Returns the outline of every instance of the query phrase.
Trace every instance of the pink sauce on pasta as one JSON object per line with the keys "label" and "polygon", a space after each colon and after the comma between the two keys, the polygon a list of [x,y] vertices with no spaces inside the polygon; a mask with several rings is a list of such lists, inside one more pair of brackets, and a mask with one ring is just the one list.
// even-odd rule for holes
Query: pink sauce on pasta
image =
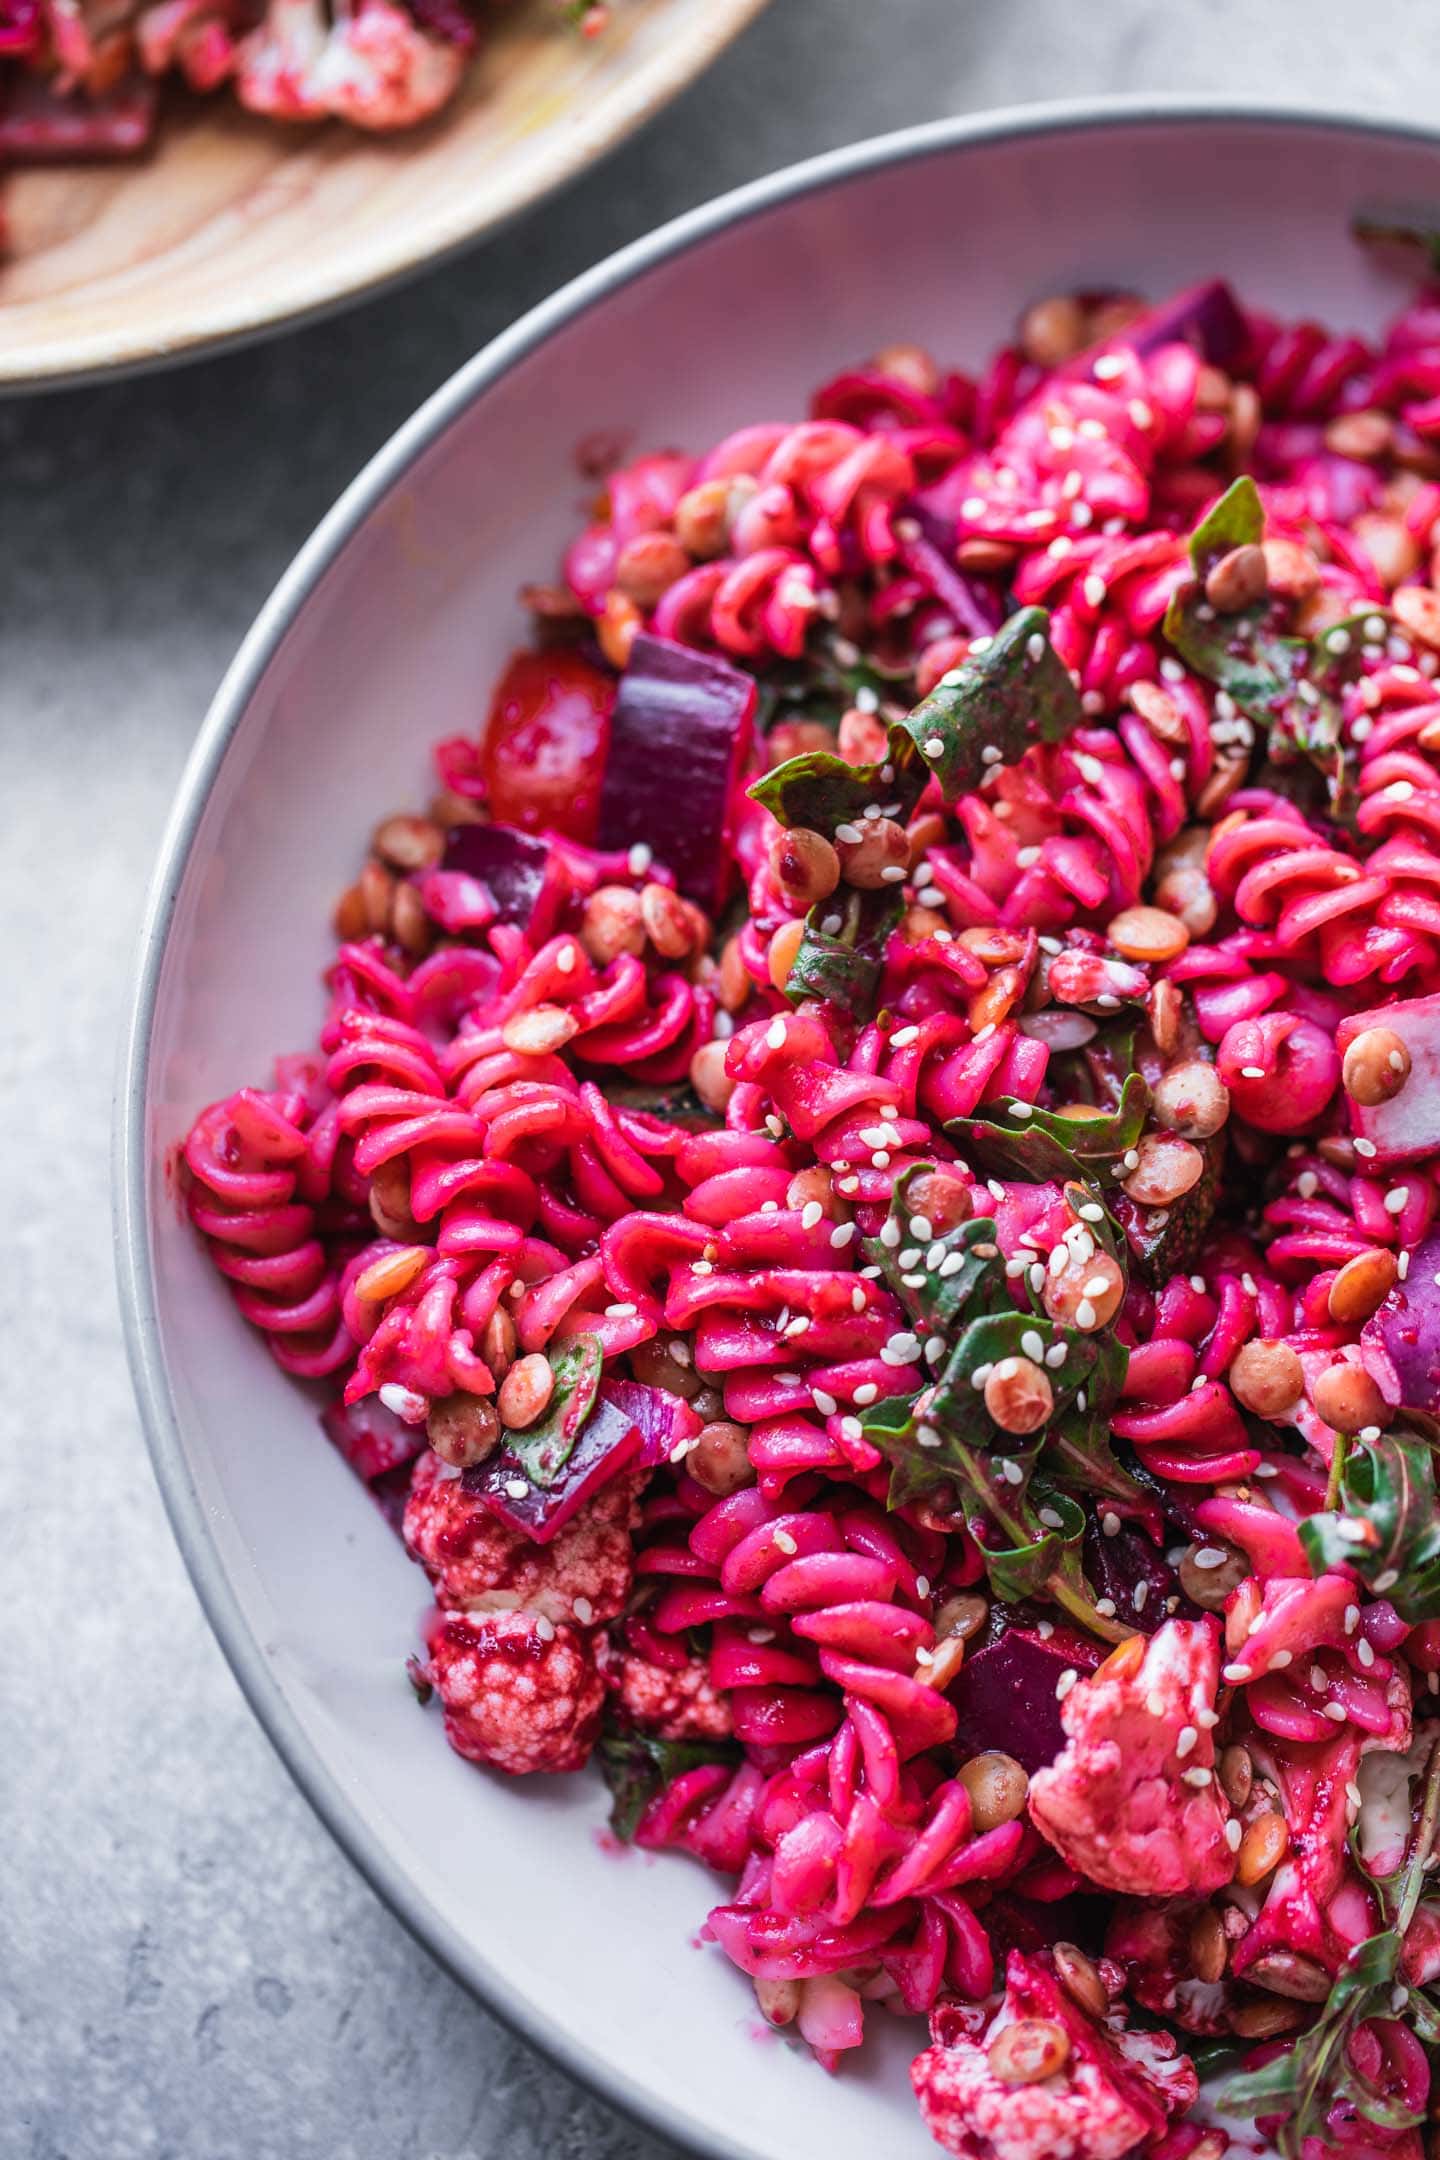
{"label": "pink sauce on pasta", "polygon": [[318,1045],[199,1115],[184,1148],[190,1212],[241,1308],[288,1372],[322,1390],[326,1430],[402,1526],[437,1600],[411,1675],[462,1755],[510,1774],[606,1768],[621,1836],[715,1870],[706,1937],[751,1983],[763,2014],[836,2070],[876,2014],[930,2018],[913,2081],[926,2125],[959,2160],[1220,2160],[1196,2075],[1228,2046],[1234,2111],[1293,2154],[1421,2157],[1440,1973],[1440,1901],[1431,1900],[1440,1575],[1431,1438],[1440,1409],[1440,595],[1440,300],[1418,298],[1379,345],[1259,313],[1212,284],[1155,309],[1101,294],[1043,302],[977,379],[898,346],[818,390],[810,411],[612,471],[484,725],[436,747],[440,791],[427,813],[386,818],[338,917]]}

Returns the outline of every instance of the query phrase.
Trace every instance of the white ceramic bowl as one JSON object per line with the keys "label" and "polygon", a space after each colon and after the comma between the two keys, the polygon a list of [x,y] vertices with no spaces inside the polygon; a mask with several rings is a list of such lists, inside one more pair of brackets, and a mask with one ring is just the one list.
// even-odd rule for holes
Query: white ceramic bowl
{"label": "white ceramic bowl", "polygon": [[177,1207],[172,1152],[196,1109],[314,1038],[330,909],[377,814],[425,795],[431,740],[479,725],[489,684],[525,626],[516,583],[550,574],[578,513],[572,447],[596,428],[626,430],[638,444],[702,446],[744,421],[800,414],[816,381],[898,337],[974,363],[1008,332],[1022,303],[1059,286],[1132,284],[1155,295],[1217,271],[1268,307],[1369,329],[1401,294],[1346,236],[1356,208],[1440,203],[1440,141],[1316,116],[1129,106],[1023,112],[917,130],[820,159],[703,208],[591,272],[501,337],[428,402],[353,485],[297,559],[252,631],[210,711],[180,793],[154,884],[123,1078],[117,1165],[121,1278],[137,1389],[173,1523],[216,1631],[274,1742],[339,1841],[431,1949],[498,2011],[606,2095],[671,2135],[728,2160],[894,2160],[931,2153],[904,2076],[921,2030],[884,2020],[862,2066],[829,2080],[799,2051],[757,2032],[746,1982],[692,1939],[717,1886],[684,1859],[608,1858],[596,1840],[606,1809],[598,1777],[516,1784],[479,1773],[447,1750],[437,1716],[419,1716],[402,1673],[425,1587],[362,1489],[317,1431],[312,1402],[285,1379],[237,1314]]}

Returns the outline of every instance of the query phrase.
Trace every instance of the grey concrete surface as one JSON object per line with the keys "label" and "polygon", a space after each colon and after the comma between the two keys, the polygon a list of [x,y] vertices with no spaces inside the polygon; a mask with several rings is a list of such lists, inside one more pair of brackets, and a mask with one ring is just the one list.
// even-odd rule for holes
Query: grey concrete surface
{"label": "grey concrete surface", "polygon": [[257,605],[315,519],[397,422],[486,338],[559,282],[657,221],[731,184],[845,139],[957,110],[1119,89],[1285,93],[1430,121],[1440,86],[1440,14],[1416,0],[991,0],[773,0],[769,12],[699,86],[622,152],[506,235],[408,288],[297,336],[167,376],[0,406],[0,890],[4,926],[0,1050],[0,1156],[11,1201],[0,1446],[0,2156],[47,2160],[660,2160],[663,2152],[516,2043],[432,1965],[334,1850],[268,1748],[212,1643],[169,1536],[138,1431],[123,1358],[109,1252],[109,1086],[137,907],[174,782],[207,698]]}

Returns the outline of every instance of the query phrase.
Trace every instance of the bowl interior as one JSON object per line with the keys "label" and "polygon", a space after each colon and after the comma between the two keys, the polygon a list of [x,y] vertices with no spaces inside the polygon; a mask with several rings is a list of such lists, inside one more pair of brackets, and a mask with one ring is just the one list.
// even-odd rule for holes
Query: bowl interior
{"label": "bowl interior", "polygon": [[745,1982],[693,1940],[715,1886],[687,1862],[606,1854],[598,1778],[514,1785],[472,1770],[446,1749],[437,1717],[418,1714],[403,1674],[425,1588],[368,1499],[317,1431],[312,1400],[285,1380],[241,1322],[182,1220],[173,1177],[174,1146],[197,1108],[314,1038],[332,897],[353,876],[375,819],[427,796],[429,742],[480,725],[488,685],[525,626],[514,592],[523,577],[549,577],[583,504],[571,453],[595,429],[618,429],[639,444],[702,446],[738,423],[803,413],[808,390],[830,371],[900,337],[974,363],[1008,332],[1020,304],[1059,285],[1134,285],[1155,294],[1219,270],[1266,307],[1368,329],[1404,292],[1347,238],[1356,208],[1440,200],[1440,146],[1315,123],[1134,118],[921,144],[711,229],[564,315],[498,374],[484,362],[439,399],[432,437],[337,547],[260,671],[223,695],[194,767],[165,873],[143,1084],[144,1202],[134,1241],[143,1384],[171,1501],[207,1599],[266,1719],[346,1843],[431,1942],[497,2003],[610,2091],[706,2149],[758,2160],[864,2160],[932,2151],[906,2090],[905,2065],[922,2029],[888,2025],[862,2067],[833,2080],[758,2026]]}

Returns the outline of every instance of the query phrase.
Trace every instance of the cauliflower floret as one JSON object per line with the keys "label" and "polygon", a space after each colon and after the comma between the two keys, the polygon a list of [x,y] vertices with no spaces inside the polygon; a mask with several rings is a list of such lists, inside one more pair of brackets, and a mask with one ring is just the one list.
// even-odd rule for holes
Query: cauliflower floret
{"label": "cauliflower floret", "polygon": [[319,0],[269,0],[265,21],[240,44],[237,56],[236,90],[242,105],[275,118],[309,120],[333,116],[379,132],[403,128],[429,117],[449,100],[462,74],[466,56],[458,45],[427,36],[404,10],[385,0],[362,0],[357,13],[338,11],[332,24]]}
{"label": "cauliflower floret", "polygon": [[712,1686],[705,1661],[693,1659],[676,1669],[653,1663],[629,1649],[620,1648],[602,1656],[602,1673],[623,1721],[664,1740],[725,1739],[733,1732],[729,1700]]}
{"label": "cauliflower floret", "polygon": [[434,1582],[437,1603],[446,1608],[468,1610],[523,1608],[559,1624],[601,1625],[615,1619],[624,1608],[633,1580],[632,1522],[641,1475],[623,1475],[604,1487],[550,1543],[542,1546],[505,1524],[428,1450],[417,1461],[402,1525],[406,1546]]}
{"label": "cauliflower floret", "polygon": [[434,1632],[426,1675],[442,1698],[447,1738],[459,1754],[515,1775],[575,1771],[584,1766],[598,1733],[604,1692],[589,1637],[529,1613],[506,1611],[480,1615],[458,1614],[444,1619]]}
{"label": "cauliflower floret", "polygon": [[1204,1895],[1230,1879],[1235,1861],[1224,1836],[1229,1808],[1213,1774],[1214,1701],[1219,1681],[1218,1636],[1212,1623],[1169,1620],[1148,1640],[1132,1637],[1091,1676],[1074,1683],[1061,1708],[1067,1744],[1055,1763],[1032,1777],[1028,1806],[1035,1826],[1071,1867],[1106,1889],[1145,1896]]}
{"label": "cauliflower floret", "polygon": [[[1164,2135],[1168,2120],[1191,2106],[1199,2090],[1194,2068],[1168,2034],[1135,2034],[1091,2021],[1057,1982],[1049,1960],[1009,1954],[1004,2002],[979,2038],[956,2037],[953,2021],[938,2012],[931,2029],[949,2036],[920,2055],[912,2067],[912,2080],[927,2128],[940,2145],[959,2160],[1113,2160],[1147,2148]],[[1032,2084],[1007,2083],[990,2067],[989,2050],[1006,2026],[1034,2017],[1062,2025],[1071,2050],[1060,2072]]]}

